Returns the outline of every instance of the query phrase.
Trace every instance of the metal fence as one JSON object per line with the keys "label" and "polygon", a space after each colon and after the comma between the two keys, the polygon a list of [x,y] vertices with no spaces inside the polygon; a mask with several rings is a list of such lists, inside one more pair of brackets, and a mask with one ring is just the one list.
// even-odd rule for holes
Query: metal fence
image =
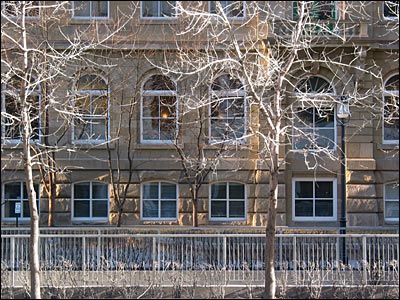
{"label": "metal fence", "polygon": [[[171,284],[178,278],[182,284],[192,285],[196,282],[206,285],[220,284],[225,285],[253,286],[264,285],[264,266],[265,234],[257,233],[178,233],[163,233],[116,231],[74,231],[72,229],[42,231],[40,237],[40,259],[42,282],[46,286],[146,285],[152,280],[166,285]],[[395,234],[350,234],[342,235],[334,233],[331,234],[277,234],[275,245],[275,267],[278,283],[284,280],[286,285],[306,285],[316,281],[322,285],[346,284],[359,285],[369,285],[373,284],[398,285],[399,279],[399,236]],[[12,233],[6,232],[1,235],[2,286],[17,287],[29,283],[29,235],[24,230]]]}

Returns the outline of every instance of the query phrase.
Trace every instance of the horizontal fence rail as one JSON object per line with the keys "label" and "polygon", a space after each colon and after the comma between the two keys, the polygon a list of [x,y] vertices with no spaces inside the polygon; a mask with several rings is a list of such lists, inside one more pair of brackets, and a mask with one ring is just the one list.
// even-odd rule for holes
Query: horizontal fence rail
{"label": "horizontal fence rail", "polygon": [[[184,284],[225,285],[263,285],[264,275],[265,234],[257,233],[179,233],[158,233],[103,230],[100,235],[96,230],[83,232],[63,230],[59,234],[56,229],[40,234],[40,259],[42,284],[49,286],[147,285],[150,281],[172,285],[177,278]],[[283,280],[289,285],[307,285],[318,280],[319,284],[326,285],[344,284],[348,283],[360,285],[398,285],[399,277],[399,236],[395,234],[348,234],[326,233],[324,234],[276,234],[275,249],[275,266],[278,283]],[[9,233],[2,230],[1,245],[2,286],[18,287],[29,283],[29,235],[23,231]]]}

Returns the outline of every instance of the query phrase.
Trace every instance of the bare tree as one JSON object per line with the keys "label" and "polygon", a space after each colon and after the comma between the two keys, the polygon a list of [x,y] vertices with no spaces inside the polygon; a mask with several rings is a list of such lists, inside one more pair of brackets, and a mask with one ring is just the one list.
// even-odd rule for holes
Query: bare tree
{"label": "bare tree", "polygon": [[[79,27],[72,33],[62,26],[68,19],[70,8],[68,1],[46,4],[36,1],[11,1],[2,3],[1,17],[2,21],[1,33],[2,41],[2,94],[4,105],[2,109],[2,153],[6,153],[11,162],[2,159],[2,170],[12,167],[16,157],[20,159],[24,168],[30,214],[30,250],[31,298],[41,299],[40,284],[39,245],[39,218],[34,180],[36,166],[41,172],[39,178],[45,184],[49,199],[50,214],[48,224],[53,225],[52,211],[54,207],[56,176],[57,172],[64,172],[69,166],[57,166],[56,154],[63,151],[73,152],[79,150],[66,143],[59,143],[72,123],[79,121],[84,124],[89,123],[76,105],[69,105],[76,100],[76,95],[61,92],[66,88],[62,83],[72,82],[71,71],[83,67],[100,66],[93,51],[119,40],[117,36],[132,17],[135,11],[134,4],[131,11],[126,13],[118,12],[115,22],[99,27],[95,20],[89,24]],[[54,111],[57,115],[57,119],[63,124],[58,127],[50,126],[51,118],[47,117]],[[54,39],[54,35],[62,36],[65,43],[58,46]],[[22,153],[18,150],[22,144]]]}
{"label": "bare tree", "polygon": [[[178,16],[181,21],[176,28],[177,39],[175,52],[167,52],[173,59],[166,59],[157,65],[163,73],[185,78],[196,75],[199,80],[192,80],[194,86],[208,85],[216,72],[224,72],[243,80],[246,91],[246,106],[257,107],[257,124],[249,123],[244,134],[237,135],[237,129],[231,127],[230,141],[239,141],[255,135],[260,143],[250,149],[257,154],[261,164],[267,168],[269,177],[268,211],[266,225],[265,266],[265,298],[275,299],[276,284],[274,248],[279,175],[283,166],[296,156],[301,155],[307,168],[312,171],[323,170],[330,172],[337,171],[325,166],[328,161],[346,163],[340,160],[340,147],[334,136],[337,110],[347,110],[346,104],[354,111],[363,113],[355,133],[372,124],[374,118],[382,118],[382,84],[366,87],[361,84],[365,76],[370,76],[376,82],[382,82],[382,67],[376,62],[365,64],[368,49],[356,41],[367,30],[360,25],[360,20],[368,20],[368,3],[338,2],[337,6],[330,1],[291,2],[245,2],[239,1],[225,2],[213,1],[208,8],[203,2],[193,2],[189,5],[178,4]],[[206,101],[198,101],[199,105],[194,105],[192,109],[214,105],[211,95]],[[331,128],[330,133],[315,129],[315,122],[323,122],[323,126]],[[398,61],[398,53],[393,45],[390,57]],[[331,83],[318,75],[323,71],[330,75]],[[398,25],[398,19],[388,26],[388,32]],[[392,112],[398,113],[398,102],[391,107]],[[184,42],[187,37],[196,39],[196,43]],[[387,117],[398,125],[396,118]],[[371,99],[377,99],[377,104],[371,103]],[[182,154],[182,161],[189,162]],[[228,99],[223,97],[219,103]]]}

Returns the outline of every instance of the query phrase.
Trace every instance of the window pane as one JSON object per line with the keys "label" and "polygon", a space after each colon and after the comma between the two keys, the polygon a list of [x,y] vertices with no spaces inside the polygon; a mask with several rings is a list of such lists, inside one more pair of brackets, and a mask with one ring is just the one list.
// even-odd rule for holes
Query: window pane
{"label": "window pane", "polygon": [[74,204],[74,217],[78,218],[83,217],[81,218],[86,218],[90,217],[89,206],[90,208],[90,201],[76,201],[75,199]]}
{"label": "window pane", "polygon": [[385,121],[384,128],[384,140],[394,140],[398,141],[399,139],[399,121],[398,119],[396,120],[391,120],[391,124],[389,124],[386,122]]}
{"label": "window pane", "polygon": [[311,129],[302,129],[302,131],[298,130],[294,131],[295,136],[293,138],[293,143],[294,149],[312,149],[315,147],[312,145],[313,139],[313,130]]}
{"label": "window pane", "polygon": [[154,183],[148,183],[143,185],[143,199],[157,199],[159,198],[158,193],[158,183],[156,182],[152,182]]}
{"label": "window pane", "polygon": [[218,184],[213,184],[211,188],[211,199],[227,199],[226,187],[226,183],[216,183]]}
{"label": "window pane", "polygon": [[20,201],[6,201],[5,204],[5,217],[8,218],[14,218],[16,217],[15,210],[15,203],[20,203]]}
{"label": "window pane", "polygon": [[108,199],[108,185],[106,184],[94,182],[92,184],[92,198],[95,199]]}
{"label": "window pane", "polygon": [[158,201],[153,201],[145,200],[147,201],[143,201],[143,217],[146,218],[158,218]]}
{"label": "window pane", "polygon": [[317,200],[315,202],[315,215],[316,217],[323,216],[329,217],[333,216],[333,201]]}
{"label": "window pane", "polygon": [[155,120],[143,120],[143,139],[146,140],[159,140],[159,120],[157,119],[153,119]]}
{"label": "window pane", "polygon": [[107,91],[107,85],[103,79],[97,75],[95,74],[87,74],[82,76],[81,76],[78,81],[76,87],[77,90],[100,90]]}
{"label": "window pane", "polygon": [[[23,199],[28,199],[28,196],[25,182],[22,183],[23,187]],[[34,188],[36,195],[36,199],[38,199],[40,195],[39,192],[39,186],[38,184],[34,184]]]}
{"label": "window pane", "polygon": [[9,183],[4,185],[4,195],[5,199],[20,199],[21,197],[21,183],[19,182],[15,182],[13,183]]}
{"label": "window pane", "polygon": [[224,74],[216,78],[212,84],[211,89],[214,91],[230,90],[234,90],[241,89],[243,85],[239,79],[232,77],[228,74]]}
{"label": "window pane", "polygon": [[74,185],[74,199],[89,199],[90,197],[90,184],[89,182],[86,182],[82,183],[78,183]]}
{"label": "window pane", "polygon": [[387,17],[393,17],[395,18],[399,16],[399,5],[398,1],[384,1],[384,16]]}
{"label": "window pane", "polygon": [[226,201],[211,201],[211,217],[227,217],[226,206]]}
{"label": "window pane", "polygon": [[324,148],[333,149],[334,145],[334,130],[333,128],[331,129],[319,129],[315,131],[315,141],[317,144],[317,146]]}
{"label": "window pane", "polygon": [[74,140],[86,140],[90,139],[90,123],[86,120],[74,119]]}
{"label": "window pane", "polygon": [[295,116],[295,127],[303,128],[304,127],[313,127],[314,117],[314,109],[312,108],[302,109],[304,108],[297,108],[297,112]]}
{"label": "window pane", "polygon": [[92,12],[93,16],[100,17],[106,17],[108,16],[107,7],[107,2],[109,1],[91,1],[92,3]]}
{"label": "window pane", "polygon": [[99,119],[97,118],[92,120],[92,132],[90,138],[90,139],[95,140],[105,140],[106,134],[106,124],[105,126],[106,120],[104,119]]}
{"label": "window pane", "polygon": [[161,183],[161,199],[176,199],[176,185],[174,184],[165,183]]}
{"label": "window pane", "polygon": [[243,1],[225,1],[227,2],[226,13],[228,17],[243,17],[244,15],[243,5]]}
{"label": "window pane", "polygon": [[[5,126],[5,137],[12,139],[19,139],[21,138],[20,129],[20,123],[17,119],[13,118],[5,117],[2,116],[3,118],[2,122]],[[9,95],[5,95],[5,109],[6,113],[12,116],[19,116],[19,110],[20,106],[17,98]]]}
{"label": "window pane", "polygon": [[244,199],[245,197],[245,187],[243,184],[233,183],[229,183],[229,198],[232,199]]}
{"label": "window pane", "polygon": [[176,218],[176,201],[161,201],[161,218]]}
{"label": "window pane", "polygon": [[172,140],[174,139],[175,127],[175,120],[166,119],[168,120],[161,119],[160,124],[160,139],[163,140]]}
{"label": "window pane", "polygon": [[389,201],[385,203],[385,218],[394,218],[398,219],[399,217],[399,202],[397,201]]}
{"label": "window pane", "polygon": [[298,217],[312,217],[313,215],[313,201],[311,200],[296,200],[295,205],[295,216]]}
{"label": "window pane", "polygon": [[175,6],[176,1],[160,1],[161,3],[161,16],[166,17],[173,17],[175,13]]}
{"label": "window pane", "polygon": [[145,17],[157,17],[158,15],[158,1],[141,1],[142,11],[142,16]]}
{"label": "window pane", "polygon": [[96,115],[106,115],[108,107],[107,106],[107,96],[101,96],[97,97],[94,97],[92,102],[91,105],[91,114]]}
{"label": "window pane", "polygon": [[92,201],[92,217],[107,217],[108,215],[108,201],[104,201],[104,200],[102,201]]}
{"label": "window pane", "polygon": [[88,1],[74,1],[74,15],[77,16],[89,17],[90,15],[90,6],[89,8],[90,2]]}
{"label": "window pane", "polygon": [[334,126],[334,114],[333,110],[328,110],[330,111],[324,110],[319,110],[315,109],[315,127],[328,127],[333,128]]}
{"label": "window pane", "polygon": [[22,206],[23,204],[22,211],[22,216],[25,218],[29,218],[30,216],[30,214],[29,201],[23,201]]}
{"label": "window pane", "polygon": [[389,199],[398,200],[399,198],[399,184],[397,183],[393,183],[391,184],[386,184],[385,187],[385,199]]}
{"label": "window pane", "polygon": [[333,183],[331,182],[320,181],[316,181],[315,184],[316,191],[315,192],[315,197],[318,198],[333,198]]}
{"label": "window pane", "polygon": [[159,117],[159,97],[157,96],[145,96],[147,97],[143,97],[142,110],[142,116],[146,118],[155,118]]}
{"label": "window pane", "polygon": [[295,184],[295,198],[313,198],[313,182],[311,181],[296,181]]}
{"label": "window pane", "polygon": [[171,118],[175,117],[176,105],[176,99],[175,97],[167,96],[161,96],[160,99],[160,114],[156,116],[164,119],[167,118]]}
{"label": "window pane", "polygon": [[229,217],[234,218],[244,218],[245,216],[245,205],[244,201],[230,201],[229,204]]}

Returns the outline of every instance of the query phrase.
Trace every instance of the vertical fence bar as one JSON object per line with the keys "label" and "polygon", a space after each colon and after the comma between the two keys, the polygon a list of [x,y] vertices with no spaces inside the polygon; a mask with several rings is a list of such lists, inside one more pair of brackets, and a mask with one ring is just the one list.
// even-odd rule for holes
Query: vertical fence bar
{"label": "vertical fence bar", "polygon": [[298,277],[297,274],[297,255],[296,251],[297,252],[296,238],[294,235],[293,240],[293,268],[295,276],[295,284],[297,284]]}
{"label": "vertical fence bar", "polygon": [[82,265],[83,277],[83,281],[84,287],[86,284],[86,280],[85,276],[86,268],[86,240],[85,236],[82,236]]}
{"label": "vertical fence bar", "polygon": [[362,239],[362,246],[363,264],[363,269],[362,277],[363,285],[366,285],[367,283],[367,251],[366,236],[363,236]]}
{"label": "vertical fence bar", "polygon": [[11,263],[11,287],[14,287],[15,283],[15,271],[14,273],[15,265],[15,237],[11,237],[11,247],[10,251],[11,251],[10,255]]}
{"label": "vertical fence bar", "polygon": [[154,272],[153,272],[155,275],[156,265],[156,239],[155,235],[152,239],[152,258],[153,266],[152,268]]}

